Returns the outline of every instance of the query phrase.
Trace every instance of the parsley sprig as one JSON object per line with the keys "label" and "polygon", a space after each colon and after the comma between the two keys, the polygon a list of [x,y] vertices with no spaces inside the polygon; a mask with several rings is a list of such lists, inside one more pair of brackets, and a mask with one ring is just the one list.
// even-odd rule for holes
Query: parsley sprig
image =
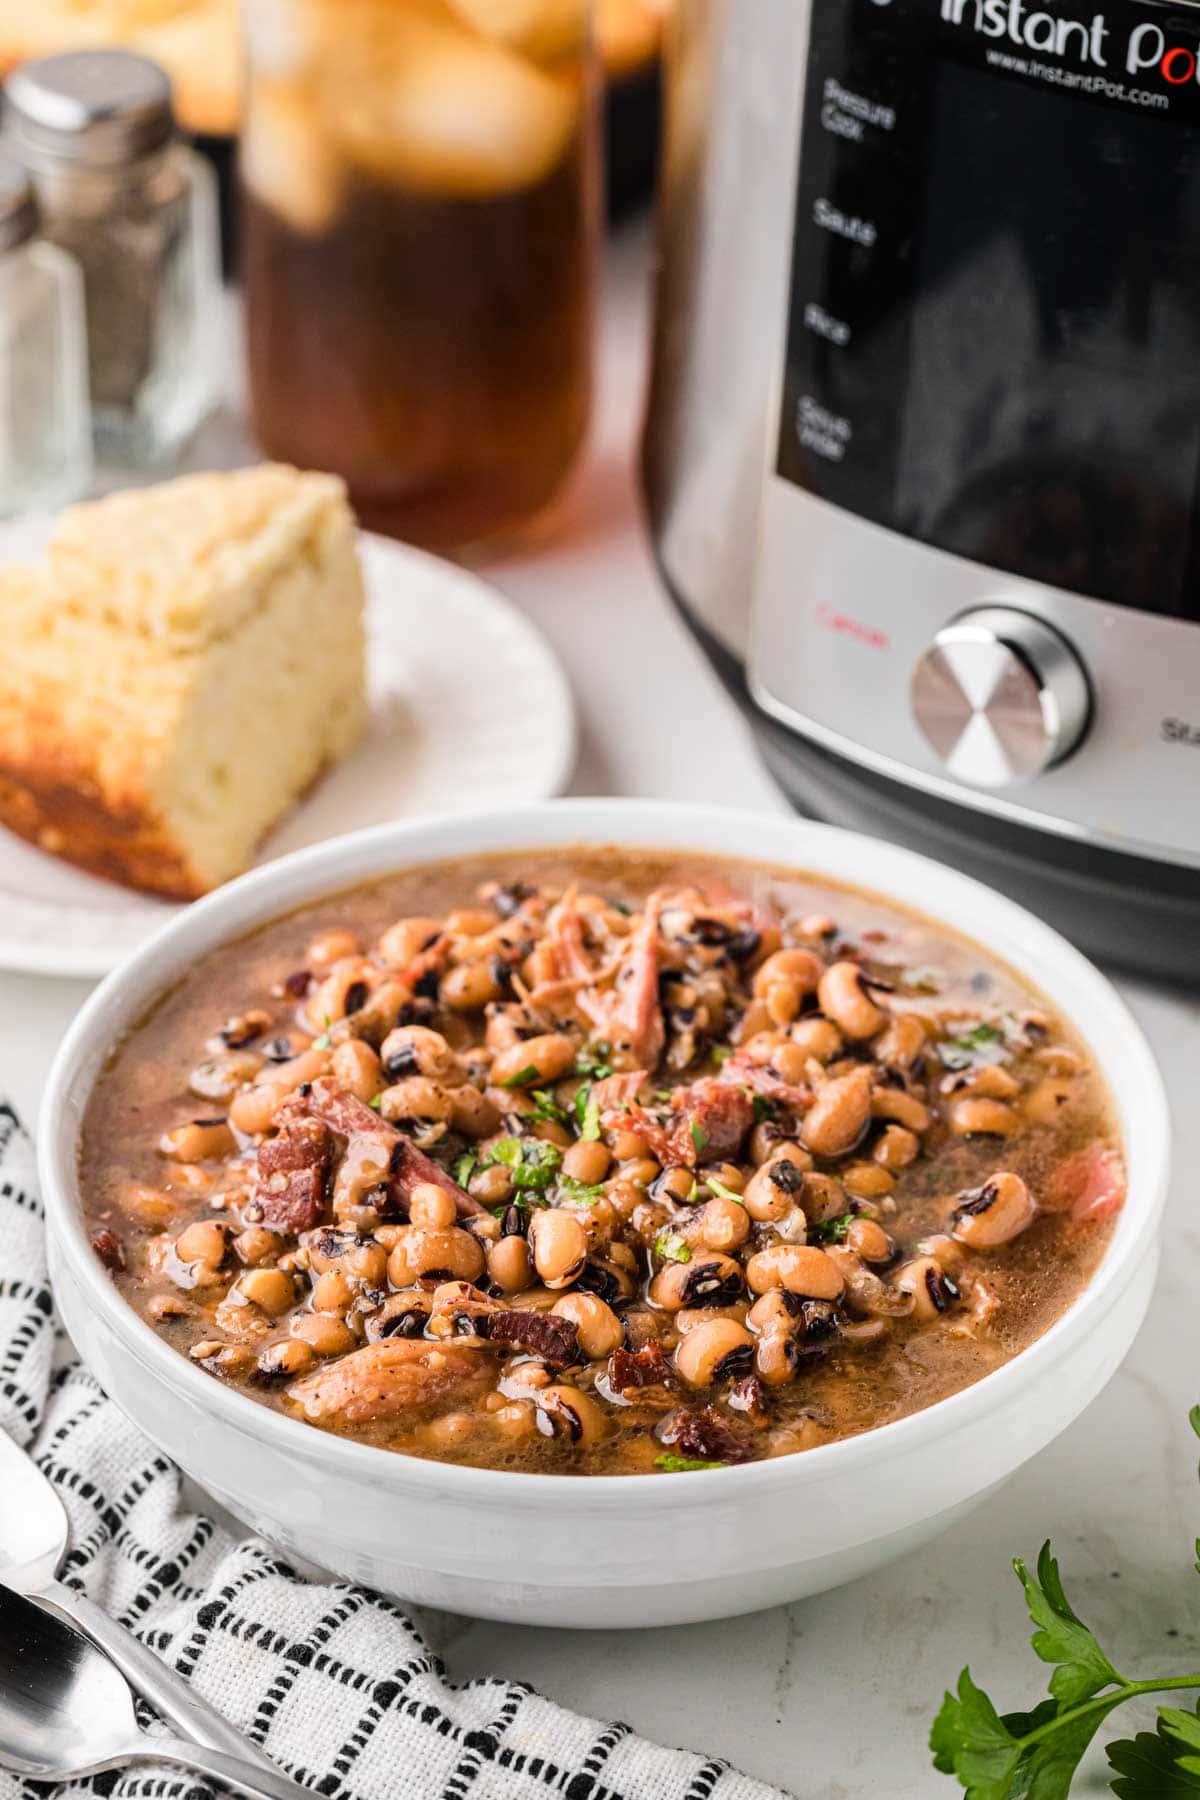
{"label": "parsley sprig", "polygon": [[[1057,1562],[1047,1542],[1039,1555],[1035,1576],[1019,1558],[1014,1563],[1034,1627],[1032,1646],[1041,1660],[1055,1667],[1049,1683],[1050,1696],[1029,1712],[1001,1713],[964,1668],[955,1693],[947,1692],[929,1737],[935,1768],[958,1779],[969,1800],[1065,1800],[1086,1750],[1109,1714],[1130,1699],[1148,1694],[1200,1689],[1200,1673],[1133,1680],[1120,1673],[1066,1598]],[[1200,1800],[1200,1712],[1159,1707],[1157,1729],[1107,1745],[1112,1791],[1121,1800]],[[1200,1436],[1200,1406],[1189,1415],[1193,1430]]]}

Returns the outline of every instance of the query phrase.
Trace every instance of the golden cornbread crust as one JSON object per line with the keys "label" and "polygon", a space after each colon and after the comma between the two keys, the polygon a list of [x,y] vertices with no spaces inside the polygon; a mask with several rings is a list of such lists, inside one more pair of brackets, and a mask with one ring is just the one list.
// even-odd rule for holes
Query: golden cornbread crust
{"label": "golden cornbread crust", "polygon": [[61,517],[42,568],[0,567],[0,606],[6,625],[5,655],[0,661],[0,822],[36,846],[98,875],[171,899],[194,899],[247,867],[262,839],[329,766],[350,750],[365,724],[363,594],[353,519],[340,481],[269,465],[259,469],[197,476],[73,508]]}

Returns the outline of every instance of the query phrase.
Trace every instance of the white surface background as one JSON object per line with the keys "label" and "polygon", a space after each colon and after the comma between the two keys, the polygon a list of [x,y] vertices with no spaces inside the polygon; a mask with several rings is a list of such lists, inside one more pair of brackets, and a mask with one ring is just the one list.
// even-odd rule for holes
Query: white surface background
{"label": "white surface background", "polygon": [[[1200,1392],[1200,1003],[1141,983],[1118,982],[1165,1066],[1177,1131],[1176,1173],[1167,1216],[1167,1250],[1153,1312],[1129,1360],[1107,1391],[1059,1442],[917,1559],[836,1593],[731,1623],[671,1630],[610,1632],[544,1631],[427,1614],[425,1625],[456,1679],[490,1672],[528,1681],[564,1703],[596,1715],[622,1717],[646,1735],[716,1753],[807,1800],[933,1800],[958,1790],[930,1770],[924,1738],[943,1689],[967,1660],[1004,1709],[1033,1704],[1042,1687],[1009,1557],[1034,1557],[1044,1536],[1053,1536],[1076,1608],[1101,1632],[1118,1665],[1137,1675],[1200,1668],[1200,1578],[1189,1571],[1200,1520],[1197,1447],[1185,1415]],[[620,241],[610,271],[601,400],[595,441],[558,538],[533,553],[496,563],[487,571],[544,629],[570,671],[580,709],[581,751],[573,792],[644,795],[779,809],[785,802],[758,762],[747,732],[659,587],[640,520],[631,457],[640,415],[645,332],[644,243],[636,234]],[[50,1058],[88,984],[0,975],[0,1086],[31,1120]],[[198,459],[235,459],[238,433],[218,424],[207,433]]]}

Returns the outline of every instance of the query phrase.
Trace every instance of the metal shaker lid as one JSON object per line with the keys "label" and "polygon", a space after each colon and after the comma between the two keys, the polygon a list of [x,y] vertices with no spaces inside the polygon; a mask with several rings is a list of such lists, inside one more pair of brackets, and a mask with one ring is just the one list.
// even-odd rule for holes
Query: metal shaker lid
{"label": "metal shaker lid", "polygon": [[19,67],[4,85],[7,125],[19,155],[33,168],[66,162],[98,168],[112,168],[151,154],[169,141],[175,131],[170,77],[152,60],[121,49],[92,49],[32,59]]}
{"label": "metal shaker lid", "polygon": [[16,160],[0,151],[0,254],[14,249],[34,235],[37,228],[37,212],[30,180],[25,170]]}

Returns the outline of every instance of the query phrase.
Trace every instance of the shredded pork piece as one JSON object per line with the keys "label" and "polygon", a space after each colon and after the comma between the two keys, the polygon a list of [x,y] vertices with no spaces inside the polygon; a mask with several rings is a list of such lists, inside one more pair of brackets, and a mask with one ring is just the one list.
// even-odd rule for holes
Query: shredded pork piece
{"label": "shredded pork piece", "polygon": [[755,1063],[738,1052],[724,1063],[717,1079],[731,1085],[748,1087],[753,1091],[786,1107],[794,1113],[803,1114],[812,1104],[814,1096],[812,1090],[787,1083],[766,1066]]}
{"label": "shredded pork piece", "polygon": [[252,1197],[265,1223],[297,1234],[315,1227],[325,1216],[328,1177],[334,1150],[333,1138],[327,1124],[317,1119],[288,1117],[277,1135],[261,1144],[257,1153],[257,1177]]}
{"label": "shredded pork piece", "polygon": [[610,1028],[615,1044],[623,1047],[639,1066],[652,1067],[658,1062],[665,1042],[665,1030],[658,990],[659,964],[659,925],[664,897],[660,890],[648,896],[632,941],[630,955],[618,980],[616,1003],[611,1011]]}
{"label": "shredded pork piece", "polygon": [[743,1088],[709,1077],[675,1089],[671,1100],[679,1119],[668,1142],[672,1160],[694,1166],[700,1161],[722,1161],[735,1159],[743,1140],[755,1121],[752,1100]]}
{"label": "shredded pork piece", "polygon": [[482,1392],[494,1378],[489,1360],[480,1349],[420,1340],[388,1338],[349,1353],[294,1384],[289,1393],[308,1420],[329,1426],[366,1424],[381,1419],[394,1418],[412,1409]]}
{"label": "shredded pork piece", "polygon": [[581,1359],[577,1326],[567,1318],[532,1311],[512,1310],[488,1314],[486,1336],[493,1342],[531,1353],[554,1367],[563,1368]]}
{"label": "shredded pork piece", "polygon": [[392,1159],[390,1185],[402,1200],[409,1200],[417,1184],[432,1183],[451,1195],[461,1218],[484,1215],[486,1208],[456,1183],[440,1165],[417,1148],[412,1141],[363,1102],[339,1088],[327,1077],[299,1089],[284,1103],[276,1117],[286,1125],[296,1119],[315,1119],[347,1139],[366,1132],[376,1139],[382,1134],[393,1134],[397,1147]]}

